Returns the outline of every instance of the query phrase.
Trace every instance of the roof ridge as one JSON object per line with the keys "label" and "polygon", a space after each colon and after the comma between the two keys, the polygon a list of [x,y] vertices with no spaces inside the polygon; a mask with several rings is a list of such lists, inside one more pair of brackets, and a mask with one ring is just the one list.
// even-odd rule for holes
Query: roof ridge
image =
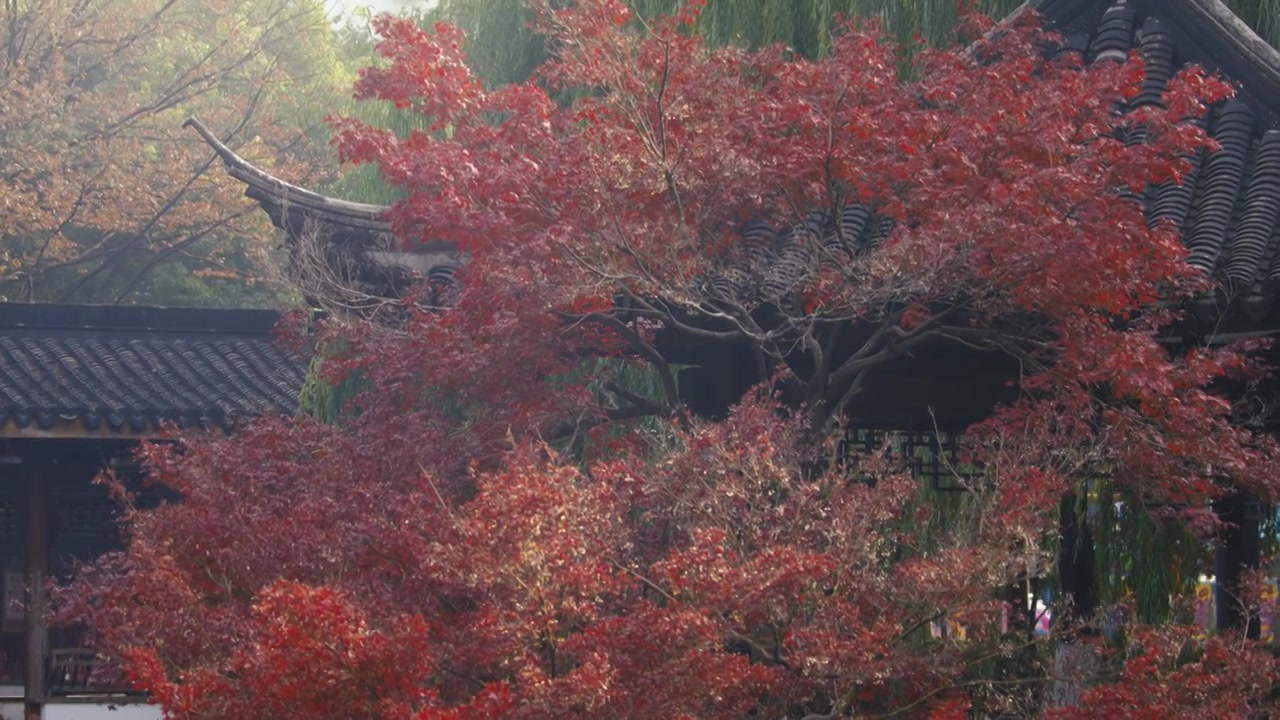
{"label": "roof ridge", "polygon": [[0,328],[125,331],[146,332],[169,332],[185,334],[270,335],[284,314],[280,311],[265,309],[231,309],[215,308],[105,305],[44,303],[0,302]]}

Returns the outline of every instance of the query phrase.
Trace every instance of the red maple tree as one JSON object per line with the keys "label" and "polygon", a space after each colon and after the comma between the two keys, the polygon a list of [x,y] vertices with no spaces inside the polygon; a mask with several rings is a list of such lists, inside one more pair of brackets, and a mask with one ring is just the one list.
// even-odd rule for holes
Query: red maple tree
{"label": "red maple tree", "polygon": [[[969,49],[919,53],[914,79],[901,79],[895,48],[870,25],[849,21],[823,60],[795,58],[784,49],[710,49],[685,28],[701,4],[641,28],[619,0],[586,0],[539,11],[555,56],[531,83],[487,90],[467,71],[462,36],[444,25],[427,34],[403,19],[378,20],[384,64],[364,71],[356,93],[424,113],[435,125],[406,138],[340,118],[338,147],[345,160],[374,163],[409,195],[390,214],[406,245],[448,238],[468,260],[445,308],[410,303],[395,327],[329,322],[328,378],[358,377],[362,388],[337,421],[266,419],[234,437],[145,447],[148,477],[182,493],[183,502],[127,512],[128,550],[102,558],[59,596],[61,617],[87,622],[98,645],[175,717],[841,717],[853,714],[1036,714],[1055,679],[1007,604],[1008,588],[1047,566],[1060,498],[1103,470],[1131,497],[1173,509],[1171,521],[1211,529],[1210,500],[1239,490],[1274,498],[1275,442],[1238,424],[1215,381],[1256,370],[1239,348],[1170,353],[1156,338],[1182,301],[1206,290],[1171,226],[1147,227],[1138,200],[1146,187],[1179,180],[1190,154],[1211,144],[1193,121],[1230,89],[1193,68],[1171,79],[1160,104],[1123,111],[1144,87],[1142,62],[1081,64],[1029,18],[997,29],[973,19],[978,39]],[[842,455],[835,442],[867,386],[906,354],[949,343],[1001,350],[1025,363],[1018,397],[966,433],[965,511],[942,524],[901,461],[886,453]],[[1235,712],[1260,712],[1270,701],[1276,666],[1252,647],[1133,626],[1119,654],[1101,654],[1082,711],[1205,712],[1205,690],[1231,687]],[[678,342],[731,345],[756,364],[759,384],[722,420],[693,417],[682,404],[676,370],[663,350]],[[1204,679],[1248,667],[1248,684]],[[630,380],[639,366],[649,373],[651,394]]]}

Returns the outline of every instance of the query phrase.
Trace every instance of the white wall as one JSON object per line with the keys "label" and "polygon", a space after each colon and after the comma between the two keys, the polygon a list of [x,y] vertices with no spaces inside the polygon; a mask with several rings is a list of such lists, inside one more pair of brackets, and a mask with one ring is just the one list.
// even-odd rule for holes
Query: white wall
{"label": "white wall", "polygon": [[[43,717],[47,720],[162,720],[162,713],[157,706],[135,704],[131,705],[111,706],[88,703],[60,703],[45,705]],[[0,720],[23,720],[23,707],[21,703],[2,703],[0,707]]]}

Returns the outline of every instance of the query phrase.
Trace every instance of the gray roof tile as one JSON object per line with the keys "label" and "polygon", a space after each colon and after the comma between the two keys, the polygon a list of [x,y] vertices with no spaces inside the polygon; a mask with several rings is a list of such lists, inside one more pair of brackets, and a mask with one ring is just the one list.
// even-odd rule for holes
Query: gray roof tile
{"label": "gray roof tile", "polygon": [[271,332],[281,315],[270,311],[0,303],[0,425],[26,429],[48,429],[67,422],[80,423],[86,430],[126,433],[150,433],[165,425],[230,429],[252,416],[274,413],[293,414],[298,410],[298,397],[306,372],[307,360],[279,346]]}

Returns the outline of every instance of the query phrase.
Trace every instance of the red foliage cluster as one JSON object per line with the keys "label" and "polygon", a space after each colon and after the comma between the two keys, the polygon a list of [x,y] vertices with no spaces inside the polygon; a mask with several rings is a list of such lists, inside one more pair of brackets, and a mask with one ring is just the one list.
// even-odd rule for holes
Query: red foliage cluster
{"label": "red foliage cluster", "polygon": [[1194,629],[1176,627],[1159,630],[1140,629],[1119,654],[1118,675],[1113,681],[1087,690],[1077,706],[1057,709],[1047,714],[1048,718],[1118,719],[1123,718],[1243,718],[1264,717],[1274,710],[1274,701],[1267,693],[1278,681],[1275,657],[1270,649],[1232,637],[1202,638]]}
{"label": "red foliage cluster", "polygon": [[[415,446],[423,429],[412,416],[378,439],[319,424],[266,422],[241,437],[147,449],[149,476],[183,493],[183,502],[129,513],[130,549],[87,570],[63,600],[62,613],[89,622],[98,643],[126,661],[133,678],[176,717],[588,717],[602,712],[629,717],[738,717],[845,706],[891,709],[963,679],[975,647],[1001,648],[1000,609],[988,593],[1018,571],[1002,548],[962,532],[928,544],[930,553],[918,552],[914,481],[871,458],[849,472],[808,478],[803,429],[769,403],[748,403],[722,423],[696,422],[670,439],[670,448],[656,466],[635,453],[580,468],[540,445],[521,443],[493,471],[477,471],[464,481],[420,469],[440,450]],[[971,627],[965,643],[930,637],[931,624],[947,616]]]}
{"label": "red foliage cluster", "polygon": [[[411,309],[396,329],[338,327],[329,372],[365,383],[340,422],[266,420],[235,437],[146,448],[149,477],[182,493],[184,502],[128,514],[129,548],[90,567],[62,597],[62,617],[87,619],[97,641],[176,717],[834,717],[888,712],[952,718],[972,707],[991,713],[1030,712],[1041,700],[1036,653],[1026,633],[1005,631],[1003,590],[1041,564],[1060,494],[1102,468],[1138,497],[1178,504],[1190,518],[1220,493],[1245,487],[1272,497],[1276,447],[1236,424],[1211,383],[1249,363],[1234,349],[1172,357],[1154,338],[1176,302],[1201,290],[1172,228],[1148,229],[1131,191],[1177,178],[1206,139],[1187,119],[1228,90],[1193,69],[1174,78],[1162,107],[1117,113],[1142,87],[1142,66],[1046,58],[1052,38],[1029,24],[1001,28],[967,51],[923,53],[914,80],[899,79],[896,50],[872,28],[850,23],[824,60],[795,59],[782,50],[709,49],[675,17],[638,29],[619,0],[585,0],[541,13],[556,54],[536,82],[489,91],[470,77],[457,31],[420,32],[405,20],[379,19],[385,65],[365,71],[356,92],[424,112],[435,125],[407,137],[339,119],[343,158],[373,163],[409,193],[391,217],[407,244],[446,237],[468,257],[459,294],[449,309]],[[1001,347],[1028,362],[1022,398],[973,431],[968,460],[986,469],[959,516],[938,524],[914,480],[887,456],[835,459],[832,433],[873,373],[929,341]],[[738,230],[749,216],[800,224],[809,208],[837,211],[855,200],[896,221],[877,247],[819,261],[781,297],[751,300],[707,288],[748,251]],[[741,342],[788,403],[750,397],[719,423],[687,417],[654,334],[657,327],[705,342]],[[1207,675],[1260,657],[1213,640],[1184,660],[1163,653],[1168,633],[1141,640],[1148,653],[1130,653],[1122,681],[1087,693],[1088,709],[1121,702],[1175,715]],[[1242,713],[1270,700],[1271,664],[1259,662],[1247,688],[1236,681]],[[621,366],[651,364],[660,391],[652,398],[622,379]],[[840,345],[843,328],[872,329],[862,346]],[[615,363],[583,378],[584,357],[614,356]],[[657,419],[623,433],[615,422],[644,414]],[[1126,145],[1119,132],[1139,124],[1145,141]]]}

